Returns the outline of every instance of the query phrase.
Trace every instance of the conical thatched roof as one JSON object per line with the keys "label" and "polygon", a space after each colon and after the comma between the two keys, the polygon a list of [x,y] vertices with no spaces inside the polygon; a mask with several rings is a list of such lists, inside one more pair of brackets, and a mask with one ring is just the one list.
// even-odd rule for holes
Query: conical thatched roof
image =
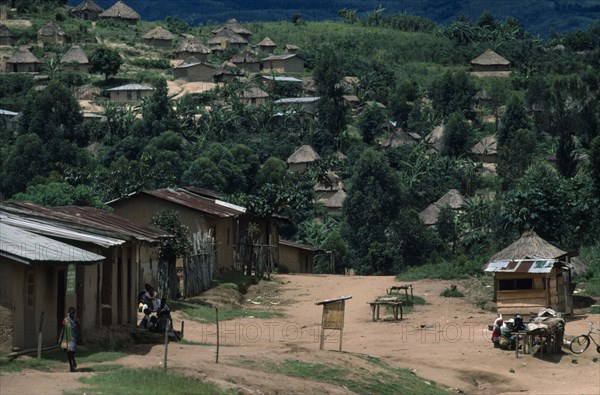
{"label": "conical thatched roof", "polygon": [[227,29],[225,29],[220,31],[217,35],[209,40],[208,43],[210,45],[226,43],[227,42],[233,44],[248,44],[248,41],[246,39],[232,31]]}
{"label": "conical thatched roof", "polygon": [[111,7],[99,15],[102,18],[110,18],[131,19],[140,20],[141,18],[139,14],[134,10],[121,1],[119,1]]}
{"label": "conical thatched roof", "polygon": [[487,135],[482,139],[471,148],[470,152],[474,154],[483,155],[493,154],[497,153],[497,142],[496,137],[491,135]]}
{"label": "conical thatched roof", "polygon": [[91,0],[84,0],[83,2],[73,8],[72,8],[71,12],[80,12],[88,10],[91,11],[100,13],[104,11],[104,9],[96,4]]}
{"label": "conical thatched roof", "polygon": [[235,75],[233,76],[242,75],[243,71],[238,68],[235,64],[229,61],[225,61],[220,65],[214,73],[214,75],[218,76],[219,75]]}
{"label": "conical thatched roof", "polygon": [[258,46],[261,47],[268,47],[272,48],[277,47],[276,43],[272,41],[269,37],[265,37],[262,41],[258,43]]}
{"label": "conical thatched roof", "polygon": [[212,32],[213,34],[217,35],[224,30],[229,30],[239,35],[245,35],[249,36],[253,34],[248,29],[243,26],[235,19],[230,19],[219,27],[215,28]]}
{"label": "conical thatched roof", "polygon": [[346,199],[347,195],[347,193],[342,189],[340,189],[324,203],[324,206],[328,208],[342,208],[344,200]]}
{"label": "conical thatched roof", "polygon": [[145,34],[143,36],[144,39],[168,40],[172,40],[175,36],[169,31],[159,26],[156,27]]}
{"label": "conical thatched roof", "polygon": [[19,48],[7,61],[7,63],[16,64],[20,64],[41,63],[40,60],[27,49],[25,48]]}
{"label": "conical thatched roof", "polygon": [[56,23],[56,22],[52,21],[47,24],[38,30],[38,35],[43,36],[65,36],[66,34],[64,30]]}
{"label": "conical thatched roof", "polygon": [[559,259],[566,256],[567,252],[560,249],[551,244],[540,237],[532,230],[523,233],[520,238],[499,252],[492,256],[491,261],[498,260],[507,260],[531,258]]}
{"label": "conical thatched roof", "polygon": [[310,163],[322,159],[310,145],[302,145],[287,159],[287,163],[289,164]]}
{"label": "conical thatched roof", "polygon": [[5,25],[0,23],[0,37],[12,37],[12,38],[16,37],[12,31]]}
{"label": "conical thatched roof", "polygon": [[336,151],[332,156],[340,160],[346,160],[348,158],[344,153],[340,151]]}
{"label": "conical thatched roof", "polygon": [[381,143],[384,148],[396,147],[408,144],[412,144],[416,142],[412,137],[401,128],[398,128],[385,140]]}
{"label": "conical thatched roof", "polygon": [[315,184],[313,188],[314,191],[319,192],[336,191],[344,188],[344,184],[340,176],[335,173],[336,172],[331,171],[327,171],[325,175],[326,180],[322,180],[325,182],[320,182]]}
{"label": "conical thatched roof", "polygon": [[61,63],[69,63],[88,64],[89,61],[83,50],[78,46],[72,46],[61,58]]}
{"label": "conical thatched roof", "polygon": [[242,98],[247,99],[265,98],[270,96],[266,92],[254,85],[250,85],[245,87],[241,95]]}
{"label": "conical thatched roof", "polygon": [[285,47],[284,46],[286,52],[297,52],[300,48],[299,46],[291,44],[286,44]]}
{"label": "conical thatched roof", "polygon": [[198,53],[207,54],[211,52],[209,48],[202,44],[201,39],[194,37],[185,37],[179,41],[174,51],[175,52],[183,52]]}
{"label": "conical thatched roof", "polygon": [[469,62],[473,65],[487,65],[485,66],[494,65],[506,65],[504,66],[511,65],[509,61],[492,50],[488,49],[482,54],[477,57]]}
{"label": "conical thatched roof", "polygon": [[257,56],[250,48],[246,47],[232,58],[230,62],[237,63],[256,63],[260,62],[260,60]]}
{"label": "conical thatched roof", "polygon": [[438,125],[438,126],[434,128],[432,132],[428,134],[425,138],[426,143],[432,146],[435,150],[439,152],[441,151],[442,143],[442,139],[444,132],[444,125]]}
{"label": "conical thatched roof", "polygon": [[420,218],[424,224],[429,226],[437,223],[439,214],[442,207],[447,206],[455,210],[459,210],[465,206],[465,201],[461,194],[455,189],[451,189],[439,199],[434,203],[430,205],[418,214]]}

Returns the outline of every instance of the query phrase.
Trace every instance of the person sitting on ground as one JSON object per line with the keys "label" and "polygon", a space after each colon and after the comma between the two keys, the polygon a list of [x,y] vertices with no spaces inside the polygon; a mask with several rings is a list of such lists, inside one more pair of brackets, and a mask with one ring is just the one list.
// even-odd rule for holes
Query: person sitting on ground
{"label": "person sitting on ground", "polygon": [[500,345],[501,332],[501,328],[503,324],[503,321],[501,317],[498,317],[494,322],[491,340],[494,344],[494,347],[499,347]]}
{"label": "person sitting on ground", "polygon": [[143,312],[144,312],[144,316],[138,326],[138,328],[143,329],[149,329],[150,323],[151,323],[151,319],[150,314],[151,312],[149,308],[145,308]]}
{"label": "person sitting on ground", "polygon": [[160,305],[160,300],[158,294],[150,284],[146,283],[145,286],[145,290],[142,297],[142,302],[148,306],[152,311],[157,311]]}
{"label": "person sitting on ground", "polygon": [[162,298],[160,301],[160,306],[157,312],[158,319],[157,326],[159,331],[164,331],[168,324],[171,330],[172,328],[172,319],[170,313],[170,308],[166,302],[166,298]]}

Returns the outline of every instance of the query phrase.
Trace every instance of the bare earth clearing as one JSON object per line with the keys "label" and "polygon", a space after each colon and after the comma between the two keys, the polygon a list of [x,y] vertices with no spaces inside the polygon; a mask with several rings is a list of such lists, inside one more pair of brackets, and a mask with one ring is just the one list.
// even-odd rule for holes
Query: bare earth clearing
{"label": "bare earth clearing", "polygon": [[[213,345],[192,345],[172,343],[169,349],[169,370],[213,382],[240,393],[255,394],[348,394],[352,392],[345,388],[326,383],[263,372],[250,366],[246,362],[273,364],[291,359],[313,363],[368,367],[355,353],[380,357],[392,366],[410,369],[425,380],[468,393],[598,394],[600,390],[600,363],[592,359],[600,356],[591,346],[585,353],[576,356],[567,351],[560,355],[541,358],[528,355],[515,358],[515,353],[492,348],[487,325],[495,318],[493,313],[479,309],[463,298],[443,298],[438,295],[451,284],[447,281],[413,281],[415,295],[423,297],[429,304],[417,307],[400,322],[383,321],[372,322],[368,302],[385,293],[386,288],[397,283],[393,277],[336,276],[328,275],[277,275],[272,282],[263,281],[247,293],[245,306],[250,310],[265,310],[281,312],[284,316],[267,320],[251,318],[222,322],[221,330],[220,364],[215,363],[215,326],[186,320],[185,337],[188,341],[205,342]],[[27,370],[20,373],[3,375],[0,379],[0,394],[61,394],[63,390],[85,392],[85,386],[76,380],[89,373],[42,372]],[[353,295],[346,305],[343,353],[337,352],[338,342],[337,333],[327,338],[324,351],[319,350],[318,336],[322,309],[314,302],[343,295]],[[110,363],[135,368],[159,367],[163,357],[163,346],[158,345],[145,349],[141,355],[132,355]],[[566,337],[586,333],[588,321],[600,326],[600,314],[586,316],[578,315],[569,319],[566,328]],[[181,317],[176,312],[173,317],[178,321]]]}

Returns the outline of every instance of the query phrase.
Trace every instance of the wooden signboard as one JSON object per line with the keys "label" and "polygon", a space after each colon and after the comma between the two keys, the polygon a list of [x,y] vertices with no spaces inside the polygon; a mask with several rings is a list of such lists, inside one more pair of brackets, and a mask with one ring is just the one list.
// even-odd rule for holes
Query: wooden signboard
{"label": "wooden signboard", "polygon": [[336,330],[340,330],[339,351],[342,351],[342,334],[344,323],[345,301],[353,296],[343,296],[338,298],[325,300],[316,302],[316,305],[323,305],[322,322],[320,341],[320,349],[323,350],[325,337],[324,334],[325,329]]}

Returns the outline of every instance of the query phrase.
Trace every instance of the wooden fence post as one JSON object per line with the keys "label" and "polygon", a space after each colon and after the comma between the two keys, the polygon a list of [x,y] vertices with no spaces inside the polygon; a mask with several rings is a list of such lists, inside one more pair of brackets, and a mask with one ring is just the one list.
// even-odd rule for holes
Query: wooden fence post
{"label": "wooden fence post", "polygon": [[220,343],[219,328],[218,309],[215,305],[216,326],[216,337],[217,341],[216,350],[216,363],[220,362],[219,361],[219,347]]}
{"label": "wooden fence post", "polygon": [[171,321],[167,319],[165,330],[165,342],[164,353],[163,368],[166,373],[167,370],[167,366],[168,346],[168,331],[170,327],[171,323]]}
{"label": "wooden fence post", "polygon": [[41,359],[42,355],[42,331],[44,319],[44,311],[41,312],[41,313],[39,329],[38,334],[37,354],[37,359]]}

